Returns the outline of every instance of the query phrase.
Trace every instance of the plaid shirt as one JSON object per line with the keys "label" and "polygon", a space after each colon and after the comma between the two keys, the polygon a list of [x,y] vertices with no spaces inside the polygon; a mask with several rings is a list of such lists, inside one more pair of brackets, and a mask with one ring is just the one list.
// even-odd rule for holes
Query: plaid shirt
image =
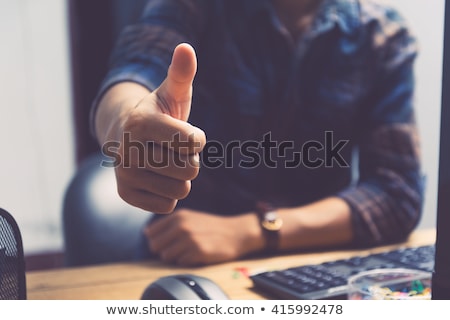
{"label": "plaid shirt", "polygon": [[[419,222],[423,198],[418,139],[413,110],[413,65],[417,51],[417,43],[397,11],[372,1],[356,0],[324,0],[310,28],[296,42],[279,20],[269,0],[150,0],[140,21],[124,30],[112,55],[110,70],[103,83],[99,96],[113,84],[123,81],[134,81],[154,90],[165,77],[174,47],[181,42],[188,42],[196,49],[198,60],[190,122],[206,131],[209,142],[207,146],[241,146],[225,150],[222,166],[213,168],[203,152],[203,166],[188,198],[178,205],[221,214],[237,214],[254,209],[255,201],[264,200],[279,206],[298,206],[330,196],[338,196],[351,206],[356,244],[371,245],[403,240]],[[275,146],[269,156],[259,147],[268,135]],[[344,162],[332,157],[332,148],[344,142],[338,153]],[[251,169],[241,165],[257,158],[263,161],[254,162]],[[249,142],[255,148],[243,149],[244,143]],[[293,159],[304,161],[293,166]]]}

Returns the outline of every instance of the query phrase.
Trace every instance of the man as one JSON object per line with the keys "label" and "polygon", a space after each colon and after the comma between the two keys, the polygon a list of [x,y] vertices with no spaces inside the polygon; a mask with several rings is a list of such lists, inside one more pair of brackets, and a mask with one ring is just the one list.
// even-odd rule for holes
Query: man
{"label": "man", "polygon": [[416,44],[400,16],[393,10],[370,1],[343,0],[151,0],[140,22],[124,30],[113,54],[110,71],[103,84],[93,111],[96,135],[105,152],[110,153],[107,142],[116,141],[116,174],[120,196],[131,204],[156,213],[173,213],[169,215],[159,215],[144,230],[149,250],[164,261],[184,265],[195,265],[222,262],[265,250],[269,253],[343,245],[372,245],[405,239],[420,219],[422,196],[418,142],[413,110],[413,64],[416,54]]}

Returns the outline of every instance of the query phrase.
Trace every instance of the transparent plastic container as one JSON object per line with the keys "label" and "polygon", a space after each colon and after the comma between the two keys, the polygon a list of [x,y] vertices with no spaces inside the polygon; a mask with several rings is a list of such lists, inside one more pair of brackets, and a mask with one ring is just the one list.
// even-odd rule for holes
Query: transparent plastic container
{"label": "transparent plastic container", "polygon": [[416,270],[396,268],[398,269],[376,269],[359,273],[348,278],[348,300],[431,300],[431,273]]}

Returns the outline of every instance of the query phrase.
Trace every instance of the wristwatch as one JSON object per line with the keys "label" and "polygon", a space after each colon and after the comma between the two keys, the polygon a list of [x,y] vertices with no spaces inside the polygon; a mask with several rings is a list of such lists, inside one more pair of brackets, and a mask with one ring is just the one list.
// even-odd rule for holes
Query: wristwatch
{"label": "wristwatch", "polygon": [[256,207],[256,213],[258,214],[265,239],[266,244],[265,249],[267,253],[275,253],[279,248],[279,239],[280,237],[279,232],[283,224],[282,220],[275,209],[272,205],[266,202],[257,202]]}

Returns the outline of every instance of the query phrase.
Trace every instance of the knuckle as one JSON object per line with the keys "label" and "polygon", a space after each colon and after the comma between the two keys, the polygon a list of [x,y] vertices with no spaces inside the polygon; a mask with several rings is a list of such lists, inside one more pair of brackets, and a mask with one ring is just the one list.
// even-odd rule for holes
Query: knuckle
{"label": "knuckle", "polygon": [[128,187],[125,187],[122,183],[118,183],[117,186],[117,191],[119,196],[125,201],[129,203],[131,203],[130,199],[131,199],[132,192],[131,191]]}
{"label": "knuckle", "polygon": [[184,182],[180,182],[179,185],[173,188],[174,196],[174,198],[180,200],[186,198],[189,194],[191,189],[191,185],[190,181],[182,181]]}
{"label": "knuckle", "polygon": [[189,153],[198,153],[202,151],[206,143],[206,135],[204,131],[199,128],[195,127],[193,127],[189,133],[187,135],[189,149]]}
{"label": "knuckle", "polygon": [[115,172],[118,185],[118,186],[122,186],[125,183],[129,181],[133,181],[133,179],[131,175],[130,169],[128,168],[118,167]]}
{"label": "knuckle", "polygon": [[200,168],[195,166],[190,166],[184,169],[186,170],[183,171],[184,175],[184,180],[192,180],[196,178],[198,176]]}
{"label": "knuckle", "polygon": [[202,150],[206,144],[206,135],[204,131],[202,129],[198,128],[197,127],[197,131],[195,134],[195,138],[196,138],[195,142],[200,150]]}
{"label": "knuckle", "polygon": [[163,214],[168,214],[173,212],[177,204],[177,200],[175,199],[162,198],[158,201],[155,201],[152,205],[152,211],[156,213]]}

